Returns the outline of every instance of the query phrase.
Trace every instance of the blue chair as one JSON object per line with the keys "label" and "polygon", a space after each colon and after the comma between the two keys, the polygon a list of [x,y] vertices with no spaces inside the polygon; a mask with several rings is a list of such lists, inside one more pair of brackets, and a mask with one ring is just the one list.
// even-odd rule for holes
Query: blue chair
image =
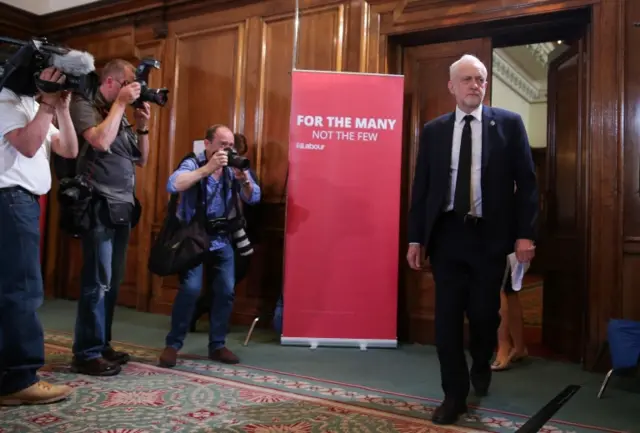
{"label": "blue chair", "polygon": [[274,330],[280,334],[282,334],[283,324],[283,295],[281,295],[278,301],[274,312],[273,325]]}
{"label": "blue chair", "polygon": [[611,377],[615,373],[620,373],[624,371],[636,370],[640,362],[640,322],[620,319],[611,319],[608,324],[607,335],[608,333],[608,344],[611,357],[612,367],[606,375],[597,397],[601,398],[606,388]]}

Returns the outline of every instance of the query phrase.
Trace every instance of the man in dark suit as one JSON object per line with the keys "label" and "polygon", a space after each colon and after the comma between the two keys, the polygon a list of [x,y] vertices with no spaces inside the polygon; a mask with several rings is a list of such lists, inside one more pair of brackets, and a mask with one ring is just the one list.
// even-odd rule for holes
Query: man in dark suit
{"label": "man in dark suit", "polygon": [[[436,285],[435,318],[436,343],[445,398],[433,415],[433,423],[452,424],[467,410],[466,402],[471,382],[478,396],[487,395],[491,379],[490,362],[497,343],[497,331],[499,326],[500,290],[507,255],[515,251],[519,261],[528,262],[533,258],[536,220],[538,211],[536,176],[525,127],[519,114],[482,105],[487,85],[487,69],[476,57],[466,55],[451,65],[448,87],[457,104],[455,111],[426,123],[421,134],[415,172],[408,226],[409,245],[407,259],[412,269],[421,269],[425,258],[430,260]],[[469,320],[471,367],[469,372],[463,346],[464,312]]]}

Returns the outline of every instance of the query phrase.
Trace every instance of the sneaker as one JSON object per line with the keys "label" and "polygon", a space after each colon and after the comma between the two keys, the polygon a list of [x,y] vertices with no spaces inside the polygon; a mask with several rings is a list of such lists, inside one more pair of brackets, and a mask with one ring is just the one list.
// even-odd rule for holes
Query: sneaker
{"label": "sneaker", "polygon": [[0,406],[40,405],[58,402],[67,398],[73,392],[73,388],[66,385],[55,385],[42,381],[40,381],[27,388],[12,394],[0,397]]}

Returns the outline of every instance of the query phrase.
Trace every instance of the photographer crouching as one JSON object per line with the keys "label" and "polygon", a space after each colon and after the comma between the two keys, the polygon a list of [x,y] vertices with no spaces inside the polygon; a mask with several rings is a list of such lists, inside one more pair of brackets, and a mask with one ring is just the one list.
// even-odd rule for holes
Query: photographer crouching
{"label": "photographer crouching", "polygon": [[[49,193],[52,183],[49,159],[52,151],[66,158],[75,158],[78,152],[78,142],[69,111],[70,95],[68,91],[50,93],[38,92],[31,64],[27,67],[14,69],[10,77],[4,76],[4,86],[0,93],[0,405],[44,404],[62,400],[71,394],[72,388],[65,385],[54,385],[38,380],[37,371],[45,364],[43,328],[36,313],[44,298],[40,258],[40,215],[39,196]],[[40,82],[62,86],[66,76],[50,66],[39,74]],[[56,115],[59,130],[51,124]],[[38,105],[35,98],[38,94],[42,97]]]}
{"label": "photographer crouching", "polygon": [[182,348],[202,285],[204,265],[213,273],[210,279],[212,298],[212,303],[210,311],[209,356],[211,360],[232,364],[238,363],[239,359],[225,345],[228,324],[234,303],[235,269],[234,246],[244,255],[245,240],[233,236],[239,232],[244,233],[241,215],[237,212],[238,195],[247,205],[259,202],[261,193],[260,188],[250,174],[245,158],[239,157],[232,149],[234,145],[234,135],[228,127],[221,125],[214,125],[207,130],[205,136],[205,151],[192,158],[186,158],[169,178],[166,190],[173,194],[181,193],[178,217],[189,222],[195,215],[198,197],[202,197],[207,219],[207,233],[210,239],[209,252],[203,263],[179,275],[180,287],[173,304],[171,323],[171,329],[165,340],[166,346],[159,359],[159,365],[169,368],[176,365],[178,352]]}
{"label": "photographer crouching", "polygon": [[130,357],[127,353],[115,351],[110,345],[113,316],[120,285],[124,277],[127,251],[131,228],[136,225],[141,211],[139,202],[135,199],[135,184],[136,166],[145,167],[149,153],[148,124],[150,117],[150,105],[146,102],[137,105],[135,112],[135,130],[125,116],[125,107],[139,100],[142,85],[136,81],[136,70],[130,62],[117,59],[106,64],[101,73],[99,87],[92,92],[74,95],[71,105],[71,114],[75,128],[81,136],[81,151],[78,160],[78,172],[85,176],[92,190],[92,199],[90,207],[91,221],[90,227],[81,234],[83,257],[80,298],[78,304],[73,350],[72,372],[95,376],[112,376],[119,373],[122,365],[128,362]]}

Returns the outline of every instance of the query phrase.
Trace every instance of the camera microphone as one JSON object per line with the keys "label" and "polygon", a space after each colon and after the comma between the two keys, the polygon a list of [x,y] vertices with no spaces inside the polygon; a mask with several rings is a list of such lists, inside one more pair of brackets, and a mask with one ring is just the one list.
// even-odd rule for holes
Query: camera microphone
{"label": "camera microphone", "polygon": [[[6,86],[17,94],[35,96],[39,90],[48,93],[53,93],[63,90],[83,91],[95,84],[97,75],[95,72],[94,57],[88,53],[49,43],[46,38],[36,38],[26,41],[0,36],[0,42],[20,47],[17,51],[8,58],[0,67],[0,89]],[[61,84],[42,80],[39,76],[43,69],[49,67],[54,67],[62,72],[65,76],[65,82]]]}
{"label": "camera microphone", "polygon": [[89,53],[81,51],[52,46],[43,45],[39,48],[41,52],[48,56],[46,65],[56,68],[65,75],[65,81],[63,85],[42,80],[37,76],[34,77],[37,88],[46,93],[53,93],[62,90],[70,90],[84,92],[95,87],[97,76],[95,73],[94,57]]}
{"label": "camera microphone", "polygon": [[74,50],[68,50],[67,54],[60,54],[52,51],[49,64],[64,73],[69,75],[78,76],[86,75],[95,70],[94,58],[90,53]]}

